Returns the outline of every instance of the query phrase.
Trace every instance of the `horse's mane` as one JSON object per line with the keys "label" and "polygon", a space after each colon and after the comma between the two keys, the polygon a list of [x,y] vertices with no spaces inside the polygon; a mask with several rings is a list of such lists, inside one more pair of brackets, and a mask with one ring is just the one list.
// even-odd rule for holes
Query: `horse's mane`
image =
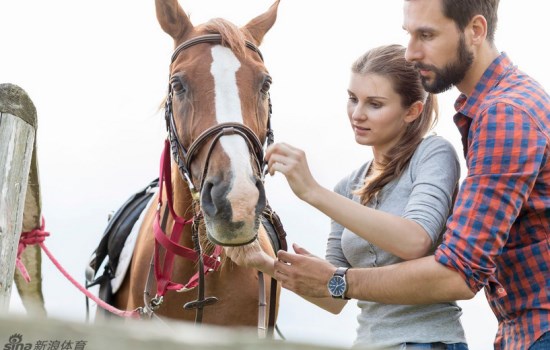
{"label": "horse's mane", "polygon": [[220,18],[215,18],[201,25],[202,29],[206,32],[210,34],[220,34],[222,37],[222,45],[223,45],[231,49],[237,56],[241,56],[245,54],[246,50],[245,41],[245,36],[239,28],[234,24],[224,19]]}

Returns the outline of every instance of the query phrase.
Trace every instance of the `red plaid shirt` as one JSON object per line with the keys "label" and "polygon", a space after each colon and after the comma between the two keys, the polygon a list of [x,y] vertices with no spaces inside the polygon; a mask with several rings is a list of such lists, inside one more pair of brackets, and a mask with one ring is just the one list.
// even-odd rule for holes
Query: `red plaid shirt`
{"label": "red plaid shirt", "polygon": [[539,337],[550,329],[550,138],[550,97],[538,83],[515,67],[503,52],[486,71],[469,98],[462,94],[456,101],[454,121],[461,133],[468,172],[462,184],[441,245],[436,252],[436,259],[442,264],[459,272],[473,292],[477,292],[484,287],[488,301],[499,322],[494,349],[528,349]]}

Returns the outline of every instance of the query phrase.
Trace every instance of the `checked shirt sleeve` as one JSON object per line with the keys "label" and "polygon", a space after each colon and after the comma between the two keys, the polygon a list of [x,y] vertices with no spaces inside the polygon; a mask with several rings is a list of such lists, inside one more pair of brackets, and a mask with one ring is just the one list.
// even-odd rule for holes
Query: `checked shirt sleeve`
{"label": "checked shirt sleeve", "polygon": [[507,293],[501,287],[495,274],[498,259],[508,239],[509,233],[532,189],[542,163],[546,161],[544,154],[547,141],[534,122],[520,109],[502,102],[490,106],[479,114],[473,121],[470,128],[467,156],[468,173],[460,188],[453,212],[447,223],[447,229],[442,243],[436,251],[436,259],[442,264],[459,272],[472,291],[477,292],[489,283],[490,290],[502,296]]}

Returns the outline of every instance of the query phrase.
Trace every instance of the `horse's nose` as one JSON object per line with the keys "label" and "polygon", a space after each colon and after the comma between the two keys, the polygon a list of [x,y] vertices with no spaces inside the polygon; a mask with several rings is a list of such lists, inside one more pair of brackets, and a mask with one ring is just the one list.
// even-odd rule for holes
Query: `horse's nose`
{"label": "horse's nose", "polygon": [[207,235],[210,241],[216,244],[224,246],[234,246],[247,244],[256,239],[259,222],[259,216],[266,206],[265,191],[262,182],[254,177],[239,181],[223,181],[222,177],[213,177],[206,180],[201,190],[201,203]]}
{"label": "horse's nose", "polygon": [[[201,203],[202,209],[205,215],[228,221],[233,220],[233,212],[231,203],[228,197],[230,190],[230,184],[220,181],[212,180],[205,180],[201,194]],[[258,192],[257,202],[255,204],[255,211],[256,216],[260,215],[264,209],[266,205],[265,189],[263,183],[259,178],[253,181]],[[241,200],[241,205],[244,205],[244,201]],[[242,194],[245,199],[247,194]]]}
{"label": "horse's nose", "polygon": [[228,184],[219,182],[215,183],[210,179],[203,184],[203,188],[201,191],[201,206],[205,215],[211,217],[217,217],[220,215],[224,216],[224,219],[229,220],[231,219],[231,206],[229,201],[227,198],[227,193],[229,192],[229,188]]}

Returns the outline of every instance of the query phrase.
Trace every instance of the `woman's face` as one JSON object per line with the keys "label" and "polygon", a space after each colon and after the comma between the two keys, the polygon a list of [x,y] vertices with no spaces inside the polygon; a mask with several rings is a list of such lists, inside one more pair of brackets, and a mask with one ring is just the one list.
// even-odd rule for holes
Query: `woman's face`
{"label": "woman's face", "polygon": [[350,79],[348,91],[349,97],[347,107],[348,115],[355,137],[356,142],[362,145],[372,146],[377,154],[386,154],[397,143],[404,133],[408,122],[406,117],[408,110],[402,107],[400,95],[394,90],[389,79],[383,76],[370,73],[364,74],[352,73]]}

